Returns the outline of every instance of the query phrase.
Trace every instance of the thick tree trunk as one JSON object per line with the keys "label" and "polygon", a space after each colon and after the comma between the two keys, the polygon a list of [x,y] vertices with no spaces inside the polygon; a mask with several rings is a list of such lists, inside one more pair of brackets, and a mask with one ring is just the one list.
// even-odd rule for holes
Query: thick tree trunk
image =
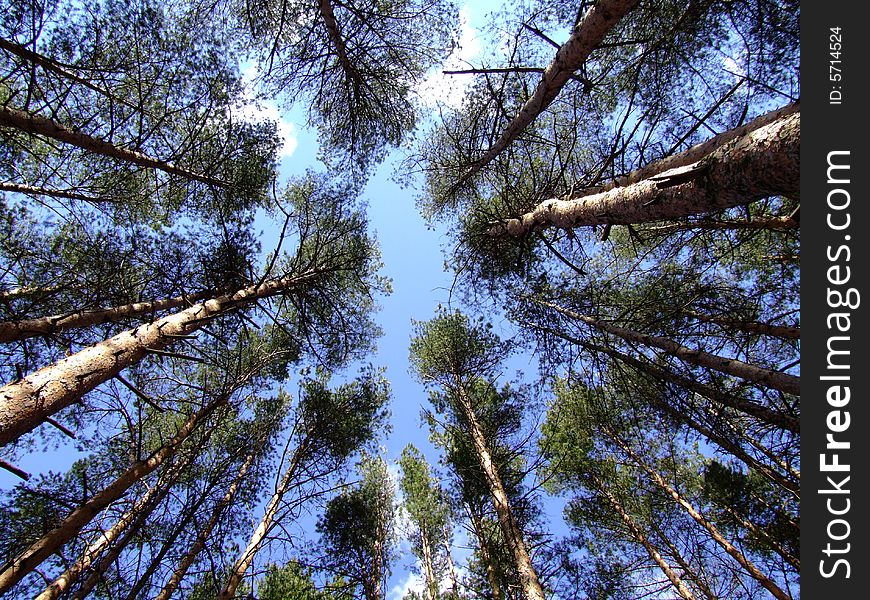
{"label": "thick tree trunk", "polygon": [[800,396],[800,378],[783,372],[763,368],[740,361],[715,355],[699,350],[693,350],[667,338],[646,334],[623,328],[593,317],[580,314],[548,302],[540,301],[542,305],[549,307],[566,316],[583,322],[599,330],[616,336],[629,342],[659,349],[688,363],[707,368],[789,394]]}
{"label": "thick tree trunk", "polygon": [[249,453],[246,457],[229,487],[222,498],[214,507],[207,522],[199,531],[194,542],[179,562],[171,576],[154,600],[168,600],[174,592],[200,552],[205,548],[208,539],[212,531],[219,521],[225,511],[230,505],[239,487],[259,454],[261,446],[254,451]]}
{"label": "thick tree trunk", "polygon": [[537,573],[533,565],[520,528],[514,516],[509,499],[495,465],[482,430],[463,383],[458,375],[454,375],[455,387],[467,425],[481,468],[484,473],[501,529],[512,555],[516,571],[521,584],[524,597],[528,600],[544,600],[544,593]]}
{"label": "thick tree trunk", "polygon": [[791,600],[791,596],[785,592],[770,578],[762,573],[743,553],[726,539],[711,522],[707,519],[689,502],[685,499],[656,471],[650,467],[622,440],[607,428],[601,427],[607,437],[623,450],[628,457],[649,476],[651,480],[670,496],[680,506],[688,513],[690,517],[702,527],[710,536],[719,545],[753,578],[779,600]]}
{"label": "thick tree trunk", "polygon": [[319,0],[318,8],[322,19],[334,48],[338,61],[350,80],[360,82],[361,78],[353,62],[348,55],[345,41],[342,35],[330,0]]}
{"label": "thick tree trunk", "polygon": [[7,302],[26,297],[45,296],[57,292],[61,288],[53,287],[23,286],[1,291],[0,292],[0,301]]}
{"label": "thick tree trunk", "polygon": [[86,151],[144,167],[157,169],[165,172],[219,187],[226,187],[227,183],[218,179],[187,170],[172,163],[148,156],[140,152],[117,146],[95,137],[77,131],[44,117],[7,106],[0,106],[0,126],[11,127],[30,134],[39,135],[81,148]]}
{"label": "thick tree trunk", "polygon": [[307,283],[316,274],[309,272],[300,276],[288,277],[243,289],[233,294],[221,296],[195,305],[185,310],[121,333],[31,374],[23,379],[0,388],[0,445],[6,444],[41,424],[46,418],[77,401],[85,394],[141,359],[151,350],[160,350],[182,336],[189,334],[201,327],[205,322],[233,308],[251,303],[256,300],[287,292],[289,289]]}
{"label": "thick tree trunk", "polygon": [[137,461],[109,485],[86,502],[74,510],[54,529],[35,542],[26,550],[10,561],[0,574],[0,594],[4,593],[33,570],[48,557],[77,535],[80,530],[105,508],[118,499],[132,486],[172,457],[197,426],[219,407],[227,402],[227,396],[221,396],[197,412],[191,415],[172,438],[146,459]]}
{"label": "thick tree trunk", "polygon": [[7,343],[37,336],[48,336],[68,329],[83,328],[110,322],[116,322],[125,318],[139,316],[190,305],[196,302],[215,297],[219,292],[212,290],[188,295],[146,302],[138,302],[106,309],[87,309],[74,312],[18,321],[0,322],[0,343]]}
{"label": "thick tree trunk", "polygon": [[232,600],[239,585],[266,537],[275,525],[275,519],[282,501],[307,453],[310,440],[306,436],[299,444],[294,452],[289,465],[277,486],[275,491],[265,509],[264,514],[254,531],[247,546],[242,552],[231,569],[227,580],[222,590],[217,596],[217,600]]}
{"label": "thick tree trunk", "polygon": [[595,475],[590,473],[589,477],[597,491],[604,496],[626,526],[634,539],[644,547],[650,557],[672,584],[681,598],[685,600],[694,600],[694,596],[691,591],[666,561],[661,554],[649,540],[640,527],[626,511],[614,494],[609,490],[608,486]]}
{"label": "thick tree trunk", "polygon": [[553,60],[546,68],[533,94],[497,140],[483,156],[475,161],[453,186],[456,190],[471,177],[487,165],[506,148],[552,103],[564,86],[574,75],[617,22],[637,4],[639,0],[599,0],[588,11],[581,21],[576,25],[567,41],[558,50]]}
{"label": "thick tree trunk", "polygon": [[598,225],[632,224],[675,219],[714,212],[772,196],[798,197],[800,166],[800,112],[784,117],[732,141],[692,165],[665,172],[633,184],[573,200],[550,199],[540,204],[531,211],[517,218],[508,219],[490,228],[489,236],[524,236],[534,230],[549,227],[571,228]]}

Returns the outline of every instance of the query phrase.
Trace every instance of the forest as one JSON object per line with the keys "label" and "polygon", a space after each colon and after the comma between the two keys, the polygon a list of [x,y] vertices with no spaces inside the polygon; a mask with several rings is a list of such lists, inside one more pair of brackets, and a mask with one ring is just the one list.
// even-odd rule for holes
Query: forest
{"label": "forest", "polygon": [[[468,3],[435,0],[6,0],[0,19],[0,468],[0,595],[12,598],[387,600],[478,600],[795,599],[800,597],[800,9],[798,0],[516,0],[493,4],[479,33],[482,49],[459,65]],[[450,284],[449,301],[414,315],[401,358],[377,353],[394,285],[370,213],[400,204],[414,206],[415,220],[440,235],[406,242],[437,245]],[[299,175],[282,169],[280,123],[250,108],[259,101],[297,112],[317,144]],[[376,170],[390,164],[398,196],[366,194]],[[416,391],[398,393],[390,374],[398,367],[414,378]],[[392,428],[416,431],[415,443],[386,447]],[[453,100],[432,91],[431,81],[453,82],[461,94]],[[394,419],[399,403],[419,415],[413,424]],[[418,582],[397,593],[400,576]]]}

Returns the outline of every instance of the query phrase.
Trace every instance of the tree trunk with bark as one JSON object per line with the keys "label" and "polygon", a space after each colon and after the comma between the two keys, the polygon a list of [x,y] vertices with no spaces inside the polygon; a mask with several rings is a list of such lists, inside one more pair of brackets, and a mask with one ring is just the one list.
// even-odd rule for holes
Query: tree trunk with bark
{"label": "tree trunk with bark", "polygon": [[295,287],[304,285],[317,275],[310,271],[300,276],[291,276],[242,289],[235,293],[214,298],[158,320],[121,333],[31,374],[22,379],[0,388],[0,445],[5,445],[38,426],[48,417],[76,402],[85,394],[144,357],[149,351],[162,349],[178,339],[197,330],[206,322],[229,310],[265,298],[286,292]]}
{"label": "tree trunk with bark", "polygon": [[425,590],[424,598],[430,600],[438,600],[440,596],[438,582],[435,576],[434,564],[432,547],[429,533],[425,527],[420,527],[420,541],[423,555],[422,559]]}
{"label": "tree trunk with bark", "polygon": [[461,378],[454,373],[455,388],[460,406],[482,470],[485,476],[501,530],[511,552],[517,574],[521,584],[524,597],[528,600],[544,600],[544,592],[536,571],[533,565],[520,528],[515,517],[507,494],[491,455],[488,445]]}
{"label": "tree trunk with bark", "polygon": [[791,600],[791,596],[785,592],[769,577],[763,574],[742,552],[727,540],[709,520],[705,517],[689,502],[684,498],[665,480],[663,476],[649,466],[622,440],[605,426],[602,430],[612,442],[622,449],[629,458],[649,476],[650,480],[658,486],[665,492],[680,506],[685,510],[687,514],[707,532],[714,541],[718,544],[753,578],[779,600]]}
{"label": "tree trunk with bark", "polygon": [[239,585],[257,553],[260,549],[266,537],[275,525],[275,519],[283,499],[307,454],[310,441],[307,435],[296,448],[287,469],[276,487],[275,491],[265,509],[264,514],[254,531],[247,546],[242,552],[231,569],[227,580],[216,600],[232,600]]}
{"label": "tree trunk with bark", "polygon": [[78,147],[86,151],[144,167],[156,169],[168,173],[223,188],[227,187],[227,182],[202,174],[187,170],[172,163],[155,158],[134,150],[127,149],[75,130],[42,116],[30,113],[8,106],[0,106],[0,126],[12,127],[28,134],[39,135]]}
{"label": "tree trunk with bark", "polygon": [[0,322],[0,343],[7,343],[26,339],[37,336],[48,336],[65,330],[88,327],[109,322],[116,322],[125,318],[139,316],[190,305],[196,302],[216,297],[219,293],[216,289],[192,294],[152,301],[132,303],[111,308],[99,309],[86,309],[68,313],[17,321]]}
{"label": "tree trunk with bark", "polygon": [[781,118],[732,141],[693,164],[664,172],[630,185],[571,200],[550,199],[520,217],[508,219],[490,228],[488,234],[494,237],[520,237],[545,227],[575,228],[584,226],[629,224],[678,219],[722,210],[772,196],[799,197],[800,167],[800,112]]}
{"label": "tree trunk with bark", "polygon": [[800,377],[752,365],[736,359],[726,358],[686,347],[670,339],[638,332],[617,326],[597,318],[581,314],[548,302],[540,301],[542,305],[549,307],[566,316],[583,322],[599,330],[616,336],[626,341],[659,349],[688,363],[707,368],[792,395],[800,396]]}
{"label": "tree trunk with bark", "polygon": [[176,434],[148,458],[134,463],[108,486],[73,511],[54,529],[35,542],[27,549],[10,561],[0,573],[0,594],[4,593],[37,567],[44,560],[76,536],[80,530],[105,508],[118,499],[131,487],[172,457],[197,426],[219,407],[227,402],[227,396],[221,396],[189,417]]}
{"label": "tree trunk with bark", "polygon": [[457,189],[471,177],[491,162],[521,134],[553,101],[565,85],[570,80],[618,21],[637,5],[638,0],[599,0],[590,8],[582,19],[574,28],[569,38],[558,50],[553,60],[544,70],[541,79],[532,95],[526,102],[518,114],[507,126],[497,141],[478,159],[469,168],[453,185],[453,189]]}

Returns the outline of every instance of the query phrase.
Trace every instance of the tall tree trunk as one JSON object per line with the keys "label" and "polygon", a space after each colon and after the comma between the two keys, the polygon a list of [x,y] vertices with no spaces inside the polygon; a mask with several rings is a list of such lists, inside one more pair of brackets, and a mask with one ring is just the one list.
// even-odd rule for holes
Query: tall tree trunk
{"label": "tall tree trunk", "polygon": [[684,572],[684,576],[687,581],[693,582],[708,600],[718,600],[718,597],[715,595],[702,577],[694,571],[682,555],[676,546],[661,529],[654,519],[650,522],[652,529],[668,548],[671,555]]}
{"label": "tall tree trunk", "polygon": [[24,378],[0,388],[0,445],[4,445],[38,426],[48,417],[79,400],[81,396],[118,374],[125,368],[137,362],[152,350],[160,350],[179,338],[199,329],[204,323],[231,309],[251,303],[256,300],[284,293],[295,287],[303,285],[317,275],[310,271],[302,275],[291,276],[242,289],[233,294],[217,297],[155,321],[121,333],[31,374]]}
{"label": "tall tree trunk", "polygon": [[788,340],[800,340],[800,327],[779,326],[757,321],[746,321],[706,315],[688,310],[687,314],[701,321],[711,323],[725,327],[748,333],[753,333],[775,337]]}
{"label": "tall tree trunk", "polygon": [[8,302],[24,297],[45,296],[57,292],[61,288],[54,287],[26,286],[22,286],[6,290],[0,291],[0,301]]}
{"label": "tall tree trunk", "polygon": [[675,384],[723,406],[727,407],[756,418],[761,421],[795,433],[800,432],[800,423],[798,419],[782,413],[760,404],[738,397],[659,367],[647,361],[639,359],[610,348],[590,343],[547,327],[531,323],[526,323],[531,327],[544,331],[593,352],[605,354],[657,379]]}
{"label": "tall tree trunk", "polygon": [[332,42],[338,61],[350,80],[360,83],[363,83],[358,71],[353,62],[348,55],[345,41],[342,35],[330,0],[319,0],[318,5],[319,12],[328,33],[329,38]]}
{"label": "tall tree trunk", "polygon": [[772,196],[799,197],[800,151],[800,112],[784,117],[732,141],[694,164],[665,172],[633,184],[573,200],[550,199],[540,204],[531,211],[517,218],[508,219],[490,228],[489,236],[525,236],[533,230],[548,227],[571,228],[596,225],[632,224],[684,218],[692,215],[707,214]]}
{"label": "tall tree trunk", "polygon": [[649,540],[640,527],[626,511],[620,502],[605,483],[593,473],[589,473],[588,477],[600,494],[604,496],[628,529],[632,537],[644,547],[650,557],[675,588],[680,597],[686,600],[694,600],[694,596],[691,591],[666,561],[658,550]]}
{"label": "tall tree trunk", "polygon": [[622,449],[629,458],[648,475],[651,481],[657,485],[688,513],[690,517],[704,529],[716,543],[720,545],[747,573],[779,600],[791,600],[791,596],[785,592],[769,577],[763,574],[743,553],[726,539],[711,522],[707,519],[689,502],[678,493],[658,472],[653,469],[633,451],[631,447],[606,427],[601,427],[602,430],[612,442]]}
{"label": "tall tree trunk", "polygon": [[299,444],[293,453],[290,463],[277,486],[275,491],[265,509],[264,514],[254,531],[247,546],[242,552],[231,569],[225,585],[218,595],[216,600],[232,600],[239,585],[266,537],[275,525],[275,519],[284,496],[289,489],[290,485],[307,454],[310,441],[308,434]]}
{"label": "tall tree trunk", "polygon": [[119,204],[124,200],[107,197],[92,196],[68,190],[62,190],[52,189],[8,182],[4,182],[0,184],[0,191],[24,194],[31,196],[44,196],[62,199],[77,200],[96,205],[101,204]]}
{"label": "tall tree trunk", "polygon": [[227,182],[205,175],[187,170],[172,163],[148,156],[140,152],[117,146],[95,137],[82,133],[39,115],[33,114],[8,106],[0,106],[0,126],[11,127],[30,134],[39,135],[81,148],[86,151],[144,167],[151,168],[223,188],[227,187]]}
{"label": "tall tree trunk", "polygon": [[438,582],[435,576],[434,564],[432,547],[430,538],[430,534],[426,528],[420,527],[420,541],[423,555],[422,559],[425,590],[425,598],[429,600],[438,600],[440,596]]}
{"label": "tall tree trunk", "polygon": [[[177,475],[192,462],[192,452],[179,467],[171,468],[150,488],[108,529],[102,532],[85,550],[79,559],[65,570],[61,575],[40,594],[36,598],[36,600],[54,600],[76,583],[83,572],[88,569],[96,558],[119,538],[137,521],[144,521],[168,493]],[[119,553],[121,546],[117,546]]]}
{"label": "tall tree trunk", "polygon": [[524,597],[528,600],[544,600],[544,593],[537,573],[532,563],[520,528],[513,513],[508,496],[494,463],[483,432],[466,391],[464,384],[458,374],[453,374],[455,388],[480,465],[485,477],[503,535],[511,552],[518,577],[521,584]]}
{"label": "tall tree trunk", "polygon": [[212,531],[219,521],[223,514],[230,505],[239,487],[252,466],[262,448],[259,447],[247,455],[232,482],[223,496],[213,509],[206,524],[198,532],[196,538],[187,552],[183,555],[171,576],[154,600],[168,600],[171,596],[199,554],[203,550]]}
{"label": "tall tree trunk", "polygon": [[639,0],[599,0],[590,8],[586,14],[574,28],[568,39],[558,50],[553,60],[546,68],[533,94],[526,102],[518,114],[507,126],[496,142],[459,177],[452,189],[457,189],[471,177],[487,165],[506,148],[552,103],[564,86],[574,75],[617,22],[637,4]]}
{"label": "tall tree trunk", "polygon": [[447,571],[451,586],[451,592],[455,598],[459,598],[459,588],[457,575],[451,552],[450,539],[449,533],[444,536],[444,542],[443,542],[447,566]]}
{"label": "tall tree trunk", "polygon": [[131,487],[173,456],[184,441],[188,438],[195,428],[219,407],[227,402],[228,396],[220,396],[206,406],[190,416],[173,437],[146,459],[137,461],[133,464],[109,485],[73,511],[54,529],[35,542],[27,549],[10,561],[0,573],[0,594],[4,593],[37,567],[44,560],[76,536],[80,530],[105,508],[118,499]]}
{"label": "tall tree trunk", "polygon": [[125,318],[139,316],[190,305],[196,302],[214,297],[220,293],[214,289],[203,292],[158,300],[132,303],[115,307],[102,309],[87,309],[61,314],[17,321],[0,322],[0,343],[7,343],[37,336],[48,336],[68,329],[83,328],[110,322],[116,322]]}
{"label": "tall tree trunk", "polygon": [[717,220],[707,219],[675,223],[651,227],[642,231],[653,232],[658,234],[679,231],[706,230],[715,231],[752,230],[786,230],[799,228],[799,222],[789,216],[781,217],[765,216],[767,217],[756,217],[746,220]]}
{"label": "tall tree trunk", "polygon": [[740,361],[715,355],[699,350],[693,350],[667,338],[642,333],[617,326],[597,318],[581,314],[548,302],[540,301],[539,303],[573,319],[581,321],[601,331],[615,335],[629,342],[659,349],[688,363],[707,368],[743,379],[747,381],[793,395],[800,396],[800,378],[790,374],[763,368]]}
{"label": "tall tree trunk", "polygon": [[494,600],[503,600],[503,595],[494,564],[494,560],[490,551],[489,544],[486,533],[483,527],[482,516],[475,513],[473,509],[469,507],[468,511],[478,543],[481,559],[484,564]]}

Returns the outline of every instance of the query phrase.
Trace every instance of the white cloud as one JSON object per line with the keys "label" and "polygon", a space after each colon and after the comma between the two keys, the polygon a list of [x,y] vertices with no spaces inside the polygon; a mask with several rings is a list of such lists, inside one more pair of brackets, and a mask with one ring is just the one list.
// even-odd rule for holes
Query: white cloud
{"label": "white cloud", "polygon": [[242,119],[249,122],[256,122],[267,120],[275,122],[277,126],[277,132],[283,144],[279,150],[279,159],[292,156],[297,148],[298,144],[296,125],[289,121],[285,120],[274,101],[258,101],[253,94],[256,79],[259,73],[259,69],[257,63],[251,63],[242,72],[242,78],[246,86],[246,91],[243,103],[238,108],[236,114]]}
{"label": "white cloud", "polygon": [[462,6],[459,12],[460,26],[460,36],[458,45],[442,65],[436,67],[418,88],[419,95],[427,105],[432,106],[442,103],[458,109],[471,81],[471,75],[444,75],[441,71],[469,69],[474,59],[481,55],[482,45],[478,30],[470,25],[471,6],[467,4]]}
{"label": "white cloud", "polygon": [[422,575],[418,575],[408,571],[406,578],[398,584],[394,585],[390,592],[390,600],[401,600],[406,594],[412,590],[418,592],[421,596],[424,588],[424,581]]}

